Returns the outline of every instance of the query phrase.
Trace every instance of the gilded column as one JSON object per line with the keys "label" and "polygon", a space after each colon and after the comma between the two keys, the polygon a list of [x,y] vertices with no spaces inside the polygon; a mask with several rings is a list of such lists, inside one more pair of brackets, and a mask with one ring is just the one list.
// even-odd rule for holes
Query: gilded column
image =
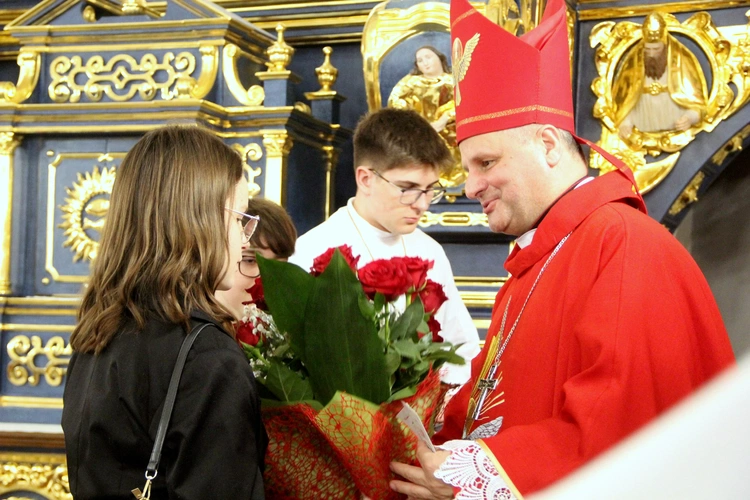
{"label": "gilded column", "polygon": [[334,191],[335,171],[338,160],[338,151],[331,145],[323,147],[324,153],[326,175],[325,182],[325,206],[324,215],[325,219],[328,219],[332,212],[334,207]]}
{"label": "gilded column", "polygon": [[288,157],[293,145],[293,140],[286,131],[282,130],[276,131],[263,131],[263,142],[266,152],[265,178],[263,191],[264,197],[285,207],[286,176],[287,170]]}
{"label": "gilded column", "polygon": [[16,148],[21,143],[21,138],[12,132],[0,132],[0,201],[0,237],[0,281],[0,295],[9,295],[11,291],[10,269],[11,249],[11,239],[13,184],[14,153]]}

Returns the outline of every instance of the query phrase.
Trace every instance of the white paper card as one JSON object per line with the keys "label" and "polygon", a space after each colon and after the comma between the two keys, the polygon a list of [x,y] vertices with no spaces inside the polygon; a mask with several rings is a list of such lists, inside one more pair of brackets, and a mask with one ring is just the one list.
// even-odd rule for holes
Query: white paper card
{"label": "white paper card", "polygon": [[435,452],[436,450],[432,443],[428,433],[421,421],[417,413],[406,403],[402,402],[403,406],[402,410],[397,414],[397,418],[405,424],[421,441],[425,443],[432,452]]}

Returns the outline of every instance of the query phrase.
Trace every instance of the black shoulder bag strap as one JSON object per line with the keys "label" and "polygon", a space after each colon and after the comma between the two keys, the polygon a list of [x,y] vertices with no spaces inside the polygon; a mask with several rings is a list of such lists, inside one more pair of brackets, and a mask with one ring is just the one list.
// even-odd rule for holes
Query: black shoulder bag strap
{"label": "black shoulder bag strap", "polygon": [[165,401],[158,426],[154,444],[145,474],[146,482],[143,492],[137,488],[131,491],[137,500],[149,500],[151,491],[151,482],[156,476],[162,448],[166,435],[177,394],[179,384],[187,357],[190,350],[199,333],[210,324],[204,323],[205,324],[195,326],[187,337],[183,341],[171,376]]}

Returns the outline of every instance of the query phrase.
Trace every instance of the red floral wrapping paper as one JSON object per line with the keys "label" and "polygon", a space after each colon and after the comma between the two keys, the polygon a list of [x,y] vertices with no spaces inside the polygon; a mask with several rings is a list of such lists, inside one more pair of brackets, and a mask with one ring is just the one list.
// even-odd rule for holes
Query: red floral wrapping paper
{"label": "red floral wrapping paper", "polygon": [[263,409],[263,418],[269,437],[264,477],[267,497],[280,500],[361,499],[363,494],[374,500],[398,499],[403,497],[389,489],[389,481],[394,477],[389,468],[390,461],[415,462],[417,438],[395,416],[403,408],[402,401],[408,403],[420,416],[424,425],[428,428],[437,405],[443,396],[437,372],[432,372],[419,386],[415,395],[403,400],[376,405],[345,393],[337,393],[333,400],[320,412],[305,404],[301,404]]}

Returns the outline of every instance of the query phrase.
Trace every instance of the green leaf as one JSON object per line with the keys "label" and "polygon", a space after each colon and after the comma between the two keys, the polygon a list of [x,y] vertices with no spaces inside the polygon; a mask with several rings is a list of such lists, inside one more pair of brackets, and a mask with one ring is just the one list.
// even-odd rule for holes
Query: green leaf
{"label": "green leaf", "polygon": [[313,392],[309,380],[305,379],[285,365],[275,360],[271,360],[267,375],[264,384],[280,401],[290,402],[313,399]]}
{"label": "green leaf", "polygon": [[369,320],[373,321],[375,317],[375,308],[372,302],[363,294],[359,297],[359,301],[358,301],[360,309],[364,317],[368,318]]}
{"label": "green leaf", "polygon": [[430,353],[427,357],[426,355],[424,359],[437,361],[438,360],[457,365],[462,365],[466,363],[465,359],[459,355],[452,351],[438,351],[434,353]]}
{"label": "green leaf", "polygon": [[397,400],[406,398],[414,395],[417,389],[416,385],[403,388],[393,394],[388,401],[389,402],[395,401]]}
{"label": "green leaf", "polygon": [[396,372],[399,368],[401,363],[401,356],[393,347],[389,347],[385,355],[385,361],[387,373],[391,375]]}
{"label": "green leaf", "polygon": [[385,297],[381,292],[380,294],[379,292],[375,294],[374,301],[374,308],[376,312],[382,311],[385,305]]}
{"label": "green leaf", "polygon": [[268,259],[258,255],[257,259],[263,280],[264,296],[276,324],[280,331],[288,333],[293,350],[300,355],[304,362],[304,323],[306,307],[316,279],[300,267],[290,263]]}
{"label": "green leaf", "polygon": [[412,368],[415,372],[420,373],[421,373],[425,372],[429,370],[430,365],[429,361],[425,360],[420,360],[422,361],[417,362],[413,368]]}
{"label": "green leaf", "polygon": [[375,324],[363,315],[358,304],[364,293],[361,284],[340,253],[336,251],[325,271],[315,279],[305,312],[304,359],[317,400],[326,403],[340,390],[378,404],[388,399],[390,395],[390,379],[386,364],[382,342],[378,337]]}
{"label": "green leaf", "polygon": [[416,332],[418,327],[423,320],[424,310],[421,300],[417,297],[405,310],[403,314],[395,321],[391,328],[390,339],[397,340],[412,337],[417,340]]}
{"label": "green leaf", "polygon": [[421,359],[420,348],[409,339],[401,339],[393,342],[392,346],[399,355],[405,358],[412,360],[417,360]]}

